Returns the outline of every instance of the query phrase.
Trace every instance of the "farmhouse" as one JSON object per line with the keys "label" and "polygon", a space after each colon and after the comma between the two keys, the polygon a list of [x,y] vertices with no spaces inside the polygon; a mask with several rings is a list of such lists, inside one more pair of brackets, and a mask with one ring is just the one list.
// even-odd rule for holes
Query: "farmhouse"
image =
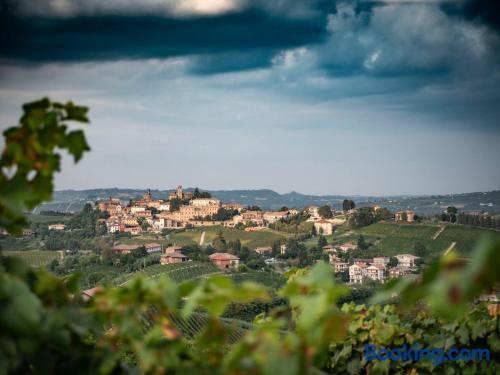
{"label": "farmhouse", "polygon": [[347,252],[351,250],[355,250],[357,249],[357,245],[352,242],[348,242],[339,246],[339,248],[343,253]]}
{"label": "farmhouse", "polygon": [[161,255],[160,262],[161,265],[170,264],[184,262],[188,261],[188,257],[183,254],[179,251],[172,251]]}
{"label": "farmhouse", "polygon": [[236,256],[228,253],[214,253],[209,256],[209,258],[218,268],[225,269],[236,267],[239,265],[239,257]]}
{"label": "farmhouse", "polygon": [[264,247],[258,247],[254,250],[258,253],[262,255],[265,254],[270,254],[272,251],[273,250],[272,247],[268,246]]}
{"label": "farmhouse", "polygon": [[319,220],[313,223],[317,233],[325,235],[331,235],[333,232],[333,225],[330,221],[324,220]]}
{"label": "farmhouse", "polygon": [[113,252],[115,252],[121,254],[128,254],[139,247],[139,245],[134,245],[118,244],[120,245],[116,245],[112,248]]}
{"label": "farmhouse", "polygon": [[395,213],[395,221],[402,221],[413,222],[414,220],[415,213],[412,211],[400,211]]}
{"label": "farmhouse", "polygon": [[373,263],[376,265],[380,265],[384,266],[384,267],[388,265],[390,261],[390,258],[388,257],[374,257],[373,259]]}
{"label": "farmhouse", "polygon": [[389,277],[392,278],[396,278],[403,277],[407,276],[411,274],[411,270],[409,268],[400,266],[399,266],[389,269]]}
{"label": "farmhouse", "polygon": [[383,282],[385,281],[385,268],[383,265],[377,264],[372,264],[364,269],[364,274],[366,277],[376,281]]}
{"label": "farmhouse", "polygon": [[363,280],[364,274],[364,270],[367,266],[365,264],[361,264],[355,263],[349,267],[349,275],[350,283],[352,284],[357,283],[361,284]]}
{"label": "farmhouse", "polygon": [[160,252],[162,251],[162,245],[157,243],[148,243],[144,245],[144,246],[148,254]]}
{"label": "farmhouse", "polygon": [[334,246],[332,245],[327,245],[323,247],[323,251],[325,251],[327,253],[335,253],[336,251]]}

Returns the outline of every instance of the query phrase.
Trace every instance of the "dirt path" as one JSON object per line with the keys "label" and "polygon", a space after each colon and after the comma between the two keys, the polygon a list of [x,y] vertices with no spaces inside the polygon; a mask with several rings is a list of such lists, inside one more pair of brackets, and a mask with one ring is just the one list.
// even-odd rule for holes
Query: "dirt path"
{"label": "dirt path", "polygon": [[443,255],[446,255],[447,254],[455,247],[456,243],[457,242],[452,242],[450,245],[445,251]]}
{"label": "dirt path", "polygon": [[439,237],[440,234],[444,231],[445,227],[443,224],[434,235],[432,239],[435,240]]}
{"label": "dirt path", "polygon": [[201,235],[199,245],[202,246],[204,242],[205,238],[205,231],[203,231]]}

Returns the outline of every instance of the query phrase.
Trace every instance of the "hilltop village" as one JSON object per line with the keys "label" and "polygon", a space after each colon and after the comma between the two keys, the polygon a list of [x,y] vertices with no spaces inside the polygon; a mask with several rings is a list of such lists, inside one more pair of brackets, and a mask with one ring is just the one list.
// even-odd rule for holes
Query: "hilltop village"
{"label": "hilltop village", "polygon": [[[357,214],[353,202],[347,204],[346,210],[339,215],[329,206],[310,206],[301,210],[284,207],[278,211],[263,211],[257,206],[245,207],[240,204],[223,202],[210,196],[210,194],[196,189],[192,192],[185,191],[180,185],[164,199],[153,199],[151,192],[146,192],[142,198],[125,203],[114,197],[96,202],[95,208],[109,215],[105,222],[108,233],[130,233],[133,237],[145,233],[166,233],[173,230],[181,230],[215,226],[240,229],[249,232],[262,231],[301,218],[307,223],[311,223],[315,236],[332,236],[335,226],[344,224],[346,220],[345,214]],[[359,284],[368,279],[383,283],[389,278],[408,276],[418,271],[418,256],[403,253],[392,257],[375,257],[368,259],[351,258],[347,255],[351,252],[357,254],[358,244],[349,241],[338,246],[325,244],[321,249],[337,274],[344,274],[350,284]],[[182,247],[176,246],[164,247],[157,243],[147,243],[143,245],[148,254],[161,253],[160,264],[187,262],[189,258],[182,253]],[[217,252],[208,257],[218,268],[234,268],[239,266],[240,260],[238,256],[225,252]],[[396,221],[412,223],[415,219],[415,214],[411,211],[398,212],[393,215],[377,206],[369,209],[375,213],[380,212]],[[273,246],[259,246],[252,250],[265,258],[268,265],[277,262],[273,255]],[[127,254],[137,249],[140,245],[126,244],[117,244],[112,248],[115,253]],[[287,246],[285,241],[279,247],[279,255],[283,256],[287,254]]]}

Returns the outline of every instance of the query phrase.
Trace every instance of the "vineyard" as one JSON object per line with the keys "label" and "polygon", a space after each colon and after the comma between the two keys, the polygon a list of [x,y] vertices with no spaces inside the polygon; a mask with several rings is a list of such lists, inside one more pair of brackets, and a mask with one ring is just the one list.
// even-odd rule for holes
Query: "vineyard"
{"label": "vineyard", "polygon": [[282,275],[278,273],[274,272],[246,272],[244,273],[237,273],[229,275],[236,284],[239,284],[243,282],[248,281],[258,283],[267,287],[272,290],[276,290],[283,286],[286,282],[286,278]]}
{"label": "vineyard", "polygon": [[124,275],[114,279],[113,284],[118,285],[122,285],[128,282],[137,276],[142,276],[146,278],[156,278],[164,275],[167,276],[174,281],[178,283],[188,280],[196,279],[206,275],[220,272],[219,269],[210,263],[188,262],[179,263],[164,265],[158,265],[158,264],[147,267],[140,271]]}
{"label": "vineyard", "polygon": [[29,265],[33,267],[39,267],[47,265],[54,259],[61,260],[61,253],[57,251],[28,250],[30,251],[3,251],[2,255],[6,256],[10,256],[17,257],[22,259]]}

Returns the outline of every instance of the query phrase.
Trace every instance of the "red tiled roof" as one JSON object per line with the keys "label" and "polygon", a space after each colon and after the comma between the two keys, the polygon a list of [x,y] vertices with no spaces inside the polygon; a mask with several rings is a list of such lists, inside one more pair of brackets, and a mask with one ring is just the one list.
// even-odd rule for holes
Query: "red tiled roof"
{"label": "red tiled roof", "polygon": [[232,254],[226,253],[215,253],[213,254],[212,254],[208,257],[212,260],[239,260],[239,257],[236,256]]}

